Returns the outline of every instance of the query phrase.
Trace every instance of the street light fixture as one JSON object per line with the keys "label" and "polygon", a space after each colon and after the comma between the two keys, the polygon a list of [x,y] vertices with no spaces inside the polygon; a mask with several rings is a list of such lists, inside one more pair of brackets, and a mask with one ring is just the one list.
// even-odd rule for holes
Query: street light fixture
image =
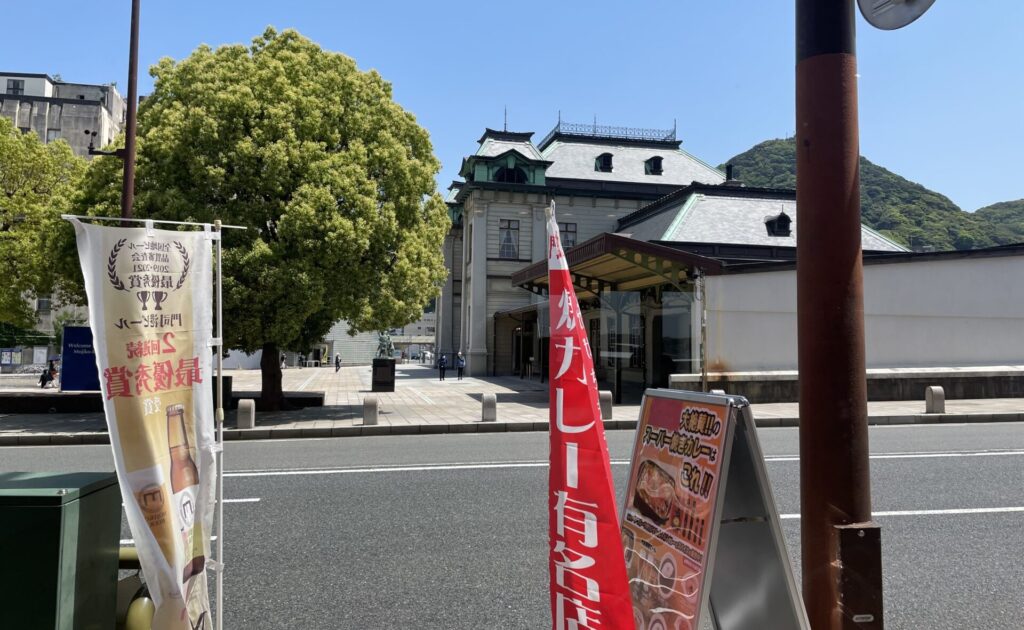
{"label": "street light fixture", "polygon": [[90,141],[88,147],[88,155],[114,156],[119,158],[124,159],[126,155],[126,149],[124,148],[115,149],[114,151],[106,151],[95,149],[94,142],[98,132],[86,129],[84,132],[87,136],[90,136]]}

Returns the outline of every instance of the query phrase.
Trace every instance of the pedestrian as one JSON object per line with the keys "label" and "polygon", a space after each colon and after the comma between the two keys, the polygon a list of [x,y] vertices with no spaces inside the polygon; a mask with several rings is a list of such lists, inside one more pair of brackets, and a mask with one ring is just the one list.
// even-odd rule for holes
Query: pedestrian
{"label": "pedestrian", "polygon": [[48,367],[44,368],[39,380],[40,387],[45,388],[54,381],[57,373],[53,361],[50,361]]}
{"label": "pedestrian", "polygon": [[341,360],[340,353],[336,353],[334,362],[336,374],[340,369],[341,363]]}
{"label": "pedestrian", "polygon": [[457,369],[457,380],[462,380],[465,366],[466,362],[464,357],[461,351],[459,351],[455,360],[455,366]]}
{"label": "pedestrian", "polygon": [[439,371],[439,380],[444,381],[445,379],[445,374],[448,364],[446,355],[442,353],[439,358],[437,363]]}

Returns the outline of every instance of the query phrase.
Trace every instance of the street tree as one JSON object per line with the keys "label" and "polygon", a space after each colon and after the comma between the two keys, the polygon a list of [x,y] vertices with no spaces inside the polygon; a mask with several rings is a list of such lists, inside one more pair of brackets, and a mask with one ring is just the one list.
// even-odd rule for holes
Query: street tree
{"label": "street tree", "polygon": [[[267,30],[249,45],[201,46],[183,60],[162,59],[149,71],[155,80],[153,92],[139,106],[136,217],[235,224],[249,229],[224,231],[224,326],[226,346],[250,353],[262,349],[262,400],[267,409],[282,404],[280,350],[307,351],[324,337],[336,320],[348,320],[351,333],[399,327],[417,319],[444,282],[442,241],[451,223],[433,180],[439,169],[428,135],[412,115],[393,101],[391,85],[375,71],[360,71],[350,57],[323,49],[294,31]],[[79,201],[83,210],[116,216],[121,175],[109,157],[94,161]]]}
{"label": "street tree", "polygon": [[38,296],[49,296],[53,290],[56,276],[53,255],[55,227],[61,222],[60,214],[68,210],[71,197],[85,169],[85,160],[74,155],[69,145],[61,139],[45,145],[34,132],[21,132],[9,119],[0,117],[0,280],[0,322],[21,328],[33,328],[35,324],[33,301]]}

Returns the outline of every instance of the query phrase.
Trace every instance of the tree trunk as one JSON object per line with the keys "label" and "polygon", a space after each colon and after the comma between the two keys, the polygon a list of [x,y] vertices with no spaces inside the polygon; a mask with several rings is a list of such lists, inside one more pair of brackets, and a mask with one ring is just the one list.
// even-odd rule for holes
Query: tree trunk
{"label": "tree trunk", "polygon": [[260,407],[262,411],[278,411],[284,408],[284,402],[282,380],[282,372],[280,364],[280,352],[276,343],[265,343],[263,346],[260,366],[262,381]]}

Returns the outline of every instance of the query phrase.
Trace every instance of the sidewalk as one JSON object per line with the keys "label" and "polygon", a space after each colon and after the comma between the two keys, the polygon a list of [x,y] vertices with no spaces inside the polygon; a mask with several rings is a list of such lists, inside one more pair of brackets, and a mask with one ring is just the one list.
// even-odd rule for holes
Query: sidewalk
{"label": "sidewalk", "polygon": [[[396,392],[377,394],[381,407],[377,426],[362,425],[362,398],[371,392],[369,366],[334,368],[293,368],[283,371],[284,391],[324,391],[326,406],[287,412],[256,413],[256,429],[236,430],[234,411],[227,411],[225,440],[476,432],[546,431],[548,427],[547,385],[512,377],[465,378],[459,382],[450,371],[445,381],[439,381],[436,370],[413,364],[397,366]],[[104,443],[108,441],[103,414],[0,414],[0,445],[26,445]],[[924,414],[924,401],[869,402],[868,406],[870,424],[891,424],[1024,421],[1024,399],[985,399],[981,400],[947,400],[945,414]],[[794,403],[753,404],[753,412],[759,426],[798,426],[798,405]],[[634,429],[640,405],[618,405],[605,425],[606,429]],[[260,374],[258,370],[225,371],[234,377],[233,391],[260,391]],[[497,395],[497,422],[481,423],[481,398],[486,392]],[[22,385],[6,379],[0,386],[7,390],[20,389]]]}

